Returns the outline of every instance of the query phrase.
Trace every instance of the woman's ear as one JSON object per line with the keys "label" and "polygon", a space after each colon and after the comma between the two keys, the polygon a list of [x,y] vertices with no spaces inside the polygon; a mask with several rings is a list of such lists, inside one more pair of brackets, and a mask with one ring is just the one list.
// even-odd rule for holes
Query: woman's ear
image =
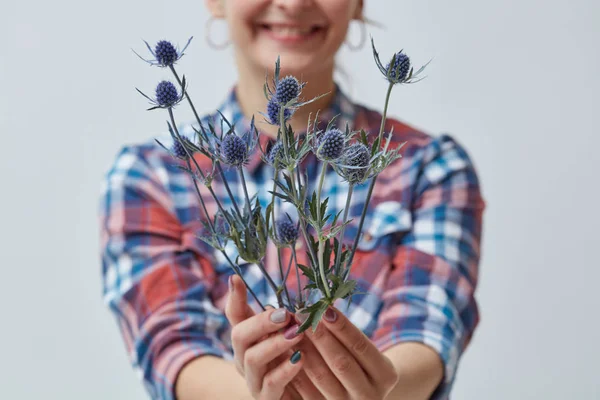
{"label": "woman's ear", "polygon": [[225,16],[224,5],[224,0],[205,0],[205,4],[213,18],[224,18]]}

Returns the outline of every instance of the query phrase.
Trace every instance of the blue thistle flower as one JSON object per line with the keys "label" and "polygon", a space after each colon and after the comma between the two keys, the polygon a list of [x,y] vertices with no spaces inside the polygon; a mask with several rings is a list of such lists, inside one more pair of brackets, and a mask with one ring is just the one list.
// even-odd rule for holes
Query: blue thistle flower
{"label": "blue thistle flower", "polygon": [[275,162],[276,162],[277,158],[281,157],[284,153],[283,144],[281,141],[277,141],[272,147],[268,154],[267,159],[268,164],[274,166]]}
{"label": "blue thistle flower", "polygon": [[277,85],[275,95],[276,100],[282,105],[286,104],[293,99],[297,98],[299,96],[301,88],[299,82],[294,76],[288,76],[278,82]]}
{"label": "blue thistle flower", "polygon": [[[186,160],[187,158],[188,160],[188,155],[189,149],[187,153],[185,147],[184,149],[184,145],[176,138],[174,138],[174,142],[171,148],[172,153],[178,158]],[[188,150],[190,146],[187,144],[191,144],[191,142],[188,138],[184,137],[182,137],[183,142],[187,145],[188,145]]]}
{"label": "blue thistle flower", "polygon": [[276,222],[276,227],[278,239],[283,243],[288,245],[295,243],[298,237],[298,230],[295,224],[291,221],[289,217],[281,219]]}
{"label": "blue thistle flower", "polygon": [[390,70],[391,60],[386,66],[386,70],[390,71],[391,78],[394,82],[401,82],[405,80],[410,70],[410,60],[408,56],[401,51],[392,56],[393,64]]}
{"label": "blue thistle flower", "polygon": [[226,135],[221,144],[221,150],[224,162],[229,165],[234,166],[238,166],[242,165],[246,161],[248,153],[248,149],[246,144],[244,140],[240,137],[234,134]]}
{"label": "blue thistle flower", "polygon": [[339,129],[334,128],[327,131],[321,135],[318,141],[317,150],[317,154],[322,160],[330,161],[338,159],[343,153],[345,146],[345,134]]}
{"label": "blue thistle flower", "polygon": [[403,84],[409,84],[418,82],[425,78],[414,79],[418,77],[431,61],[420,67],[414,74],[409,57],[401,50],[395,54],[385,67],[384,66],[381,61],[378,53],[375,47],[373,38],[371,38],[372,48],[374,59],[379,70],[392,85],[400,83]]}
{"label": "blue thistle flower", "polygon": [[153,106],[147,110],[151,110],[161,108],[172,108],[182,100],[186,91],[186,79],[184,75],[181,81],[181,94],[179,94],[175,85],[168,81],[161,81],[157,86],[155,90],[155,98],[151,98],[137,88],[136,89],[140,94],[150,101]]}
{"label": "blue thistle flower", "polygon": [[134,51],[135,54],[141,59],[151,65],[162,67],[171,67],[180,59],[184,56],[185,51],[194,37],[191,37],[180,52],[170,41],[162,40],[158,42],[153,50],[148,42],[144,41],[149,51],[152,55],[154,59],[145,59]]}
{"label": "blue thistle flower", "polygon": [[[280,121],[279,120],[279,115],[281,107],[276,99],[277,98],[273,98],[268,102],[267,109],[267,115],[271,124],[275,125],[279,125]],[[284,115],[284,119],[287,120],[291,117],[291,110],[285,108]]]}
{"label": "blue thistle flower", "polygon": [[161,40],[156,44],[154,52],[157,60],[161,66],[168,66],[173,65],[178,58],[178,55],[177,51],[171,42],[165,40]]}
{"label": "blue thistle flower", "polygon": [[354,143],[347,148],[344,153],[344,165],[352,168],[345,168],[344,174],[349,183],[354,184],[361,182],[365,177],[370,161],[370,153],[368,147],[361,143]]}
{"label": "blue thistle flower", "polygon": [[165,107],[170,107],[176,104],[179,99],[179,95],[176,88],[174,84],[168,81],[162,81],[157,85],[156,90],[156,101],[160,106]]}

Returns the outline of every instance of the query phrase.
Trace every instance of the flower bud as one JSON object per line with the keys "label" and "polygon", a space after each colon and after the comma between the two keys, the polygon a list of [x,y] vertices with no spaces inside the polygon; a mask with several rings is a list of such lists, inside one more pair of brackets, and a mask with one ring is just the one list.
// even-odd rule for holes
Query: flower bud
{"label": "flower bud", "polygon": [[176,88],[174,84],[168,81],[162,81],[157,85],[156,90],[156,100],[159,105],[164,107],[168,107],[173,105],[178,102],[179,96]]}
{"label": "flower bud", "polygon": [[348,147],[344,153],[344,159],[343,164],[352,167],[361,167],[359,168],[346,168],[345,170],[346,178],[349,183],[355,184],[363,180],[366,174],[370,159],[369,149],[363,143],[355,143]]}
{"label": "flower bud", "polygon": [[163,40],[157,43],[155,47],[154,54],[155,52],[157,62],[162,66],[169,66],[173,65],[178,58],[179,57],[177,51],[171,42]]}
{"label": "flower bud", "polygon": [[298,237],[298,230],[295,224],[288,218],[284,218],[277,221],[276,224],[277,234],[278,238],[282,243],[287,244],[291,244],[295,243]]}
{"label": "flower bud", "polygon": [[344,133],[340,129],[333,129],[329,130],[322,134],[318,141],[317,155],[324,160],[330,161],[338,159],[342,154],[344,150],[345,144],[345,137]]}
{"label": "flower bud", "polygon": [[267,161],[269,165],[275,166],[275,161],[276,163],[277,159],[283,155],[283,145],[281,141],[277,141],[272,147],[267,157]]}
{"label": "flower bud", "polygon": [[300,91],[300,85],[297,79],[292,76],[288,76],[278,82],[276,89],[275,96],[277,101],[282,105],[286,104],[293,99],[298,98]]}
{"label": "flower bud", "polygon": [[[272,125],[279,125],[280,121],[279,116],[281,106],[280,106],[275,98],[273,98],[268,102],[267,109],[267,114]],[[284,114],[284,119],[287,120],[291,116],[291,112],[289,109],[285,109]]]}
{"label": "flower bud", "polygon": [[[407,78],[410,68],[410,60],[408,56],[400,52],[395,54],[394,60],[394,64],[390,72],[391,76],[390,78],[395,82],[400,82]],[[386,66],[386,70],[390,69],[390,62]]]}
{"label": "flower bud", "polygon": [[246,144],[242,138],[234,134],[227,134],[223,140],[221,149],[224,160],[228,165],[237,166],[241,165],[245,162],[247,157],[248,151]]}

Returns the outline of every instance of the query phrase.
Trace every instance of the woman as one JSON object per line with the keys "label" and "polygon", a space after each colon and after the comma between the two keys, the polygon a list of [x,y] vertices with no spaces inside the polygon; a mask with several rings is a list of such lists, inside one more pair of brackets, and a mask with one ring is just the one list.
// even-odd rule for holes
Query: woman
{"label": "woman", "polygon": [[[350,276],[366,294],[353,296],[350,307],[330,308],[316,331],[295,335],[299,318],[282,309],[259,310],[239,277],[233,276],[228,264],[196,237],[203,214],[195,198],[193,181],[175,165],[169,154],[153,142],[123,148],[108,176],[102,201],[102,227],[104,298],[117,317],[128,351],[152,397],[164,399],[322,399],[446,399],[450,393],[460,355],[470,340],[479,318],[473,294],[476,287],[483,207],[476,171],[464,149],[448,135],[434,138],[399,121],[388,118],[386,132],[393,128],[395,143],[406,142],[401,158],[379,176]],[[344,42],[351,20],[364,24],[362,0],[205,0],[213,20],[222,19],[227,23],[240,78],[219,110],[246,130],[252,115],[267,108],[262,89],[266,69],[273,73],[274,60],[281,55],[283,76],[292,74],[307,83],[301,95],[306,100],[327,92],[331,94],[299,109],[290,120],[295,132],[303,132],[309,114],[321,109],[321,121],[341,113],[335,125],[362,128],[377,134],[382,114],[350,101],[333,80],[334,56]],[[249,186],[262,202],[269,198],[272,170],[255,155],[245,169]],[[262,303],[277,304],[256,265],[244,265],[241,270]],[[334,212],[348,189],[331,170],[326,177],[327,194]],[[351,215],[357,221],[365,196],[365,190],[353,196]],[[277,256],[271,248],[264,261],[272,276],[278,276]],[[265,147],[276,134],[276,126],[259,125]],[[316,179],[315,159],[308,157],[303,165],[312,183]],[[352,240],[357,227],[354,221],[346,230],[345,240]],[[228,197],[217,180],[215,190],[226,205]],[[293,294],[296,282],[292,273],[286,285]],[[216,113],[203,117],[204,121],[219,121]],[[217,211],[214,204],[208,204],[209,215]],[[243,195],[234,184],[235,198]]]}

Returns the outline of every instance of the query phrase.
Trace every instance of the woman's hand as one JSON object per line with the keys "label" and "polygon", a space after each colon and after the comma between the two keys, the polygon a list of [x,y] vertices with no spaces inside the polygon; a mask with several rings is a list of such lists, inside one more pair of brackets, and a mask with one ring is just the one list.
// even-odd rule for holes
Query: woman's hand
{"label": "woman's hand", "polygon": [[266,400],[295,399],[300,397],[290,388],[286,388],[290,382],[301,371],[303,360],[300,352],[291,352],[292,348],[302,339],[303,335],[295,335],[299,325],[294,323],[288,326],[292,316],[284,309],[269,309],[259,314],[255,315],[246,302],[246,290],[240,279],[236,276],[230,279],[230,294],[227,301],[226,314],[233,327],[232,334],[232,341],[236,366],[241,375],[245,377],[247,385],[254,399]]}
{"label": "woman's hand", "polygon": [[305,331],[308,339],[303,342],[303,349],[306,353],[304,370],[317,388],[328,399],[368,399],[372,400],[385,399],[398,382],[398,374],[391,361],[379,351],[366,335],[354,326],[341,312],[330,306],[314,333],[311,328]]}

